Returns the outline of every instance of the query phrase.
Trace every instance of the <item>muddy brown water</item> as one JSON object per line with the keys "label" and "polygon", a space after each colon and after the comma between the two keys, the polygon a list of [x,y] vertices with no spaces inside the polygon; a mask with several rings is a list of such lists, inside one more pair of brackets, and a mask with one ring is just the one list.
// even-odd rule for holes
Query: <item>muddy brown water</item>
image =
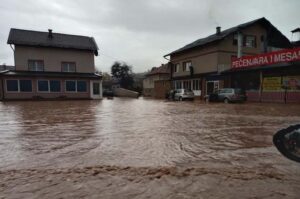
{"label": "muddy brown water", "polygon": [[261,104],[257,103],[233,104],[190,102],[171,102],[160,100],[142,99],[126,99],[114,98],[113,100],[91,101],[76,101],[0,102],[0,198],[118,198],[225,198],[300,198],[300,164],[291,161],[280,155],[272,144],[272,136],[277,130],[300,122],[300,104]]}

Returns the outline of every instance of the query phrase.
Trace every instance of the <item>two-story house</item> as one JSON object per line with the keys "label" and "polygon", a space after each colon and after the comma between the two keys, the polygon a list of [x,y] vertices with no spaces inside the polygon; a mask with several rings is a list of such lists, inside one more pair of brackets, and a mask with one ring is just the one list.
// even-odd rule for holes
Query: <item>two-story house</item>
{"label": "two-story house", "polygon": [[249,55],[254,55],[282,48],[290,47],[290,41],[265,18],[261,18],[221,31],[221,27],[216,27],[216,33],[204,38],[199,39],[187,45],[164,56],[165,57],[170,57],[170,62],[173,64],[171,76],[173,89],[183,88],[192,89],[196,93],[202,96],[211,93],[220,88],[230,86],[230,81],[227,76],[222,74],[223,71],[230,69],[232,59],[238,57]]}
{"label": "two-story house", "polygon": [[0,72],[0,99],[4,100],[21,99],[102,99],[102,79],[101,75],[95,73],[95,67],[94,56],[98,56],[98,47],[93,37],[82,36],[54,33],[50,30],[46,32],[16,29],[11,29],[9,35],[7,43],[11,45],[14,53],[15,70],[8,70]]}
{"label": "two-story house", "polygon": [[164,98],[166,93],[167,92],[171,89],[170,84],[170,69],[169,64],[163,64],[159,67],[154,67],[146,74],[144,79],[143,82],[143,94],[146,98],[147,97]]}

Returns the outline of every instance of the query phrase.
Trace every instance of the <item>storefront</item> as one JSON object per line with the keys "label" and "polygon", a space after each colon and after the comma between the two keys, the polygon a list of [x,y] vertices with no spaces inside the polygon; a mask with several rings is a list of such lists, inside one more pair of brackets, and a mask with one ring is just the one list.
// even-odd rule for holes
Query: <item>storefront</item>
{"label": "storefront", "polygon": [[300,48],[296,48],[292,49],[288,49],[254,56],[243,57],[232,61],[232,68],[228,71],[223,73],[229,75],[231,87],[244,89],[246,91],[249,101],[266,102],[300,102]]}

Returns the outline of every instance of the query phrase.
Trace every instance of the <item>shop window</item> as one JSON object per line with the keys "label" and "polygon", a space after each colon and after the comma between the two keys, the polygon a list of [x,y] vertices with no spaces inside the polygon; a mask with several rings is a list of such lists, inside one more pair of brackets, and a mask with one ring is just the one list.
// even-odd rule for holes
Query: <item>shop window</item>
{"label": "shop window", "polygon": [[20,92],[32,92],[32,81],[30,80],[19,80],[20,88]]}
{"label": "shop window", "polygon": [[66,83],[66,91],[69,92],[76,92],[76,81],[71,80],[67,80]]}
{"label": "shop window", "polygon": [[74,62],[62,62],[62,72],[76,72],[76,63]]}
{"label": "shop window", "polygon": [[49,85],[50,83],[50,92],[60,92],[61,90],[61,82],[58,80],[50,80]]}
{"label": "shop window", "polygon": [[191,61],[186,61],[188,62],[183,62],[183,71],[190,71],[190,68],[192,65]]}
{"label": "shop window", "polygon": [[77,92],[86,92],[87,90],[87,82],[85,81],[77,81]]}
{"label": "shop window", "polygon": [[8,93],[9,92],[17,92],[19,91],[18,80],[6,80],[6,85]]}
{"label": "shop window", "polygon": [[48,92],[49,91],[49,87],[48,80],[38,80],[38,91],[41,92]]}
{"label": "shop window", "polygon": [[31,71],[44,71],[44,61],[42,60],[28,60],[28,70]]}

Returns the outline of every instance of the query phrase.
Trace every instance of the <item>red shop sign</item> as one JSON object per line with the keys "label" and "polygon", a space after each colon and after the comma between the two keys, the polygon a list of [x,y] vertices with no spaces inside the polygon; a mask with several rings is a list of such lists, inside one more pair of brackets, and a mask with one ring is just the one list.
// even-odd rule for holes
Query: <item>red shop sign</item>
{"label": "red shop sign", "polygon": [[286,49],[263,54],[261,54],[253,56],[244,56],[240,58],[233,58],[232,60],[231,67],[234,68],[246,68],[255,66],[268,65],[279,63],[287,62],[291,62],[300,60],[300,48],[294,48],[292,49]]}

